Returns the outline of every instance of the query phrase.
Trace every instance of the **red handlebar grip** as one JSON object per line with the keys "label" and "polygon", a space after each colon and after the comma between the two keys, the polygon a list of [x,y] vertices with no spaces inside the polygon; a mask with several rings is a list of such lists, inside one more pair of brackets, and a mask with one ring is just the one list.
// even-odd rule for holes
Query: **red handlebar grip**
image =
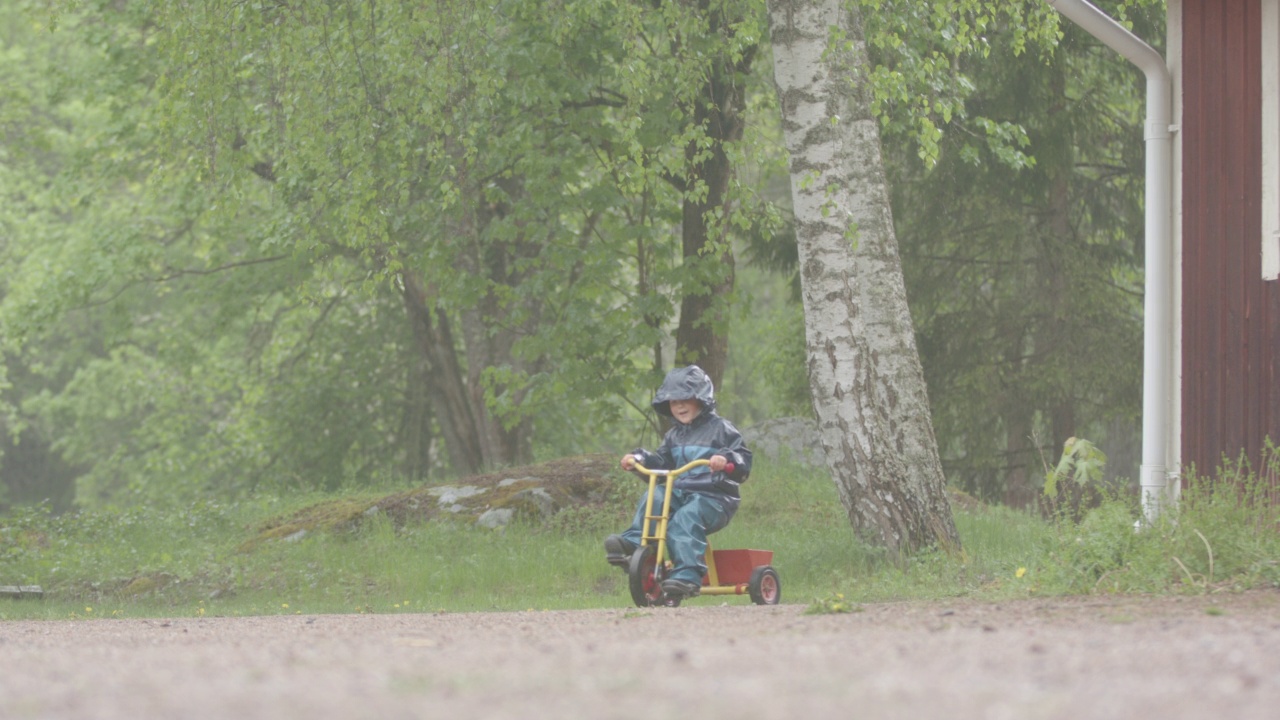
{"label": "red handlebar grip", "polygon": [[735,468],[735,464],[731,462],[726,463],[723,469],[723,472],[728,473],[732,473]]}

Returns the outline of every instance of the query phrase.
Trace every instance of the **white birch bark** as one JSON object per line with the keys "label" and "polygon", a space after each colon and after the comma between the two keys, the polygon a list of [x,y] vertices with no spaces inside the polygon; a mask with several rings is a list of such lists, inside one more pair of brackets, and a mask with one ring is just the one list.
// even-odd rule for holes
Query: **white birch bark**
{"label": "white birch bark", "polygon": [[828,463],[855,531],[870,542],[885,547],[895,559],[925,546],[958,547],[959,542],[946,493],[908,306],[881,155],[879,130],[866,85],[868,63],[858,7],[847,0],[768,0],[776,79],[786,142],[791,158],[790,171],[801,268],[810,386]]}

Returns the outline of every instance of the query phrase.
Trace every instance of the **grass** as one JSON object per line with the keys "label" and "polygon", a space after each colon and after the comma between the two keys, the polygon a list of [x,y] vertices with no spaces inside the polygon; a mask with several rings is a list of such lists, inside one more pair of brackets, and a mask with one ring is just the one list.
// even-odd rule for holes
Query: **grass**
{"label": "grass", "polygon": [[[263,497],[236,503],[209,503],[172,511],[141,508],[53,517],[35,508],[0,517],[0,585],[33,584],[44,587],[44,600],[0,600],[0,619],[293,614],[500,611],[629,607],[625,576],[602,561],[601,538],[626,526],[641,485],[621,483],[606,507],[567,509],[544,524],[517,523],[497,531],[442,520],[397,527],[385,515],[371,514],[356,526],[255,543],[245,543],[263,524],[308,507],[354,499],[346,496]],[[1135,507],[1126,498],[1110,498],[1079,522],[1052,521],[994,506],[955,511],[963,551],[922,553],[900,567],[884,561],[883,553],[856,540],[829,477],[798,466],[760,462],[745,490],[746,498],[733,524],[713,537],[714,546],[770,548],[783,585],[783,602],[808,604],[813,612],[838,612],[865,602],[964,597],[989,600],[1058,594],[1214,592],[1280,585],[1280,544],[1275,507],[1243,491],[1223,490],[1193,480],[1176,516],[1140,533],[1134,532]],[[696,599],[689,604],[750,604],[746,596]]]}

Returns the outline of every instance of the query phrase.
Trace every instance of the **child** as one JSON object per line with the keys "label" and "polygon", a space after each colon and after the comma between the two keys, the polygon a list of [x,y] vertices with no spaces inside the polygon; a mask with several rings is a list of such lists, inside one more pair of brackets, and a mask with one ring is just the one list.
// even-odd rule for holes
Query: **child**
{"label": "child", "polygon": [[[674,565],[671,575],[661,583],[664,593],[675,598],[698,595],[706,569],[705,556],[708,535],[726,527],[739,504],[739,485],[748,479],[751,465],[751,453],[745,446],[741,433],[728,421],[716,414],[713,383],[700,367],[692,366],[670,370],[651,404],[655,411],[675,421],[655,453],[640,448],[622,457],[621,467],[631,472],[636,464],[652,469],[675,469],[697,459],[707,459],[710,464],[690,470],[677,478],[672,492],[671,511],[667,532],[667,547]],[[641,542],[647,494],[641,498],[632,526],[623,533],[607,537],[604,542],[608,562],[625,570],[632,554]],[[660,494],[655,500],[654,513],[660,512],[662,498]]]}

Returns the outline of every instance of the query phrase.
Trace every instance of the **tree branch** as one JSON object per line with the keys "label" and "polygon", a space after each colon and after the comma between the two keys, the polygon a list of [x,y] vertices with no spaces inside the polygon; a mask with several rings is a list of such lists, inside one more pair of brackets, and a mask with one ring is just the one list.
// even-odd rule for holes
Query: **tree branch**
{"label": "tree branch", "polygon": [[281,255],[233,263],[204,270],[176,270],[165,276],[150,278],[143,278],[126,283],[108,297],[98,301],[84,304],[78,308],[82,310],[105,306],[116,300],[128,290],[140,285],[152,283],[157,284],[170,281],[185,275],[210,275],[236,268],[286,259],[288,255]]}

